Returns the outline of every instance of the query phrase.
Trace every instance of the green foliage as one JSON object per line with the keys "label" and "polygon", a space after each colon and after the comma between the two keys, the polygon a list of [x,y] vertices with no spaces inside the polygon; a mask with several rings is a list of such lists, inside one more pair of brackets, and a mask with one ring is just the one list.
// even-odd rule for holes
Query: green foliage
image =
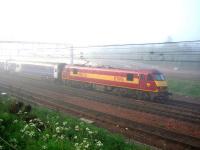
{"label": "green foliage", "polygon": [[[94,126],[81,121],[77,119],[48,109],[40,108],[33,108],[33,112],[31,114],[19,112],[16,114],[12,114],[8,113],[8,107],[11,102],[8,97],[6,98],[0,98],[0,136],[10,144],[8,144],[0,140],[0,148],[6,150],[11,148],[11,146],[17,149],[30,150],[46,150],[44,149],[53,150],[101,150],[131,150],[150,149],[144,146],[136,144],[132,144],[126,143],[124,139],[119,135],[110,134],[109,132],[103,129],[98,128]],[[25,115],[30,115],[37,116],[37,118],[34,118],[28,121],[24,121]],[[46,128],[41,129],[39,125],[42,125]]]}
{"label": "green foliage", "polygon": [[187,80],[181,79],[169,78],[168,81],[169,90],[172,92],[177,93],[183,95],[191,96],[200,97],[200,80]]}

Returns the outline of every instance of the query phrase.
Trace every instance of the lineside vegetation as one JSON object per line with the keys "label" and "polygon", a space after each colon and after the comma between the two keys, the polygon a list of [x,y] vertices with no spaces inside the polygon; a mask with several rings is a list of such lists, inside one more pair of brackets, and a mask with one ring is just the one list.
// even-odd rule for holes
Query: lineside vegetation
{"label": "lineside vegetation", "polygon": [[49,109],[45,109],[40,107],[33,107],[20,102],[16,102],[15,99],[8,96],[1,96],[0,99],[0,150],[11,150],[15,149],[20,150],[80,150],[138,150],[149,149],[149,147],[137,144],[127,143],[122,136],[110,133],[104,129],[98,128],[93,125],[84,122],[74,118]]}
{"label": "lineside vegetation", "polygon": [[171,92],[176,93],[182,95],[189,96],[200,97],[200,80],[190,80],[180,79],[174,78],[170,77],[172,78],[168,78],[168,87]]}

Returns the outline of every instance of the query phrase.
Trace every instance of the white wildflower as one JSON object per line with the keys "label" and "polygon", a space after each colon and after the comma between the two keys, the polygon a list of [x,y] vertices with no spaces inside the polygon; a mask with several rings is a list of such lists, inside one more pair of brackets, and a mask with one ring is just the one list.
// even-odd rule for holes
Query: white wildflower
{"label": "white wildflower", "polygon": [[34,122],[40,122],[42,121],[38,118],[36,118],[35,117]]}
{"label": "white wildflower", "polygon": [[96,143],[98,147],[104,146],[102,145],[104,144],[100,141],[99,141]]}
{"label": "white wildflower", "polygon": [[89,144],[87,144],[86,143],[85,148],[88,148],[89,146]]}
{"label": "white wildflower", "polygon": [[77,124],[75,127],[75,131],[79,131],[79,126]]}
{"label": "white wildflower", "polygon": [[44,125],[44,124],[41,120],[39,123],[40,125]]}
{"label": "white wildflower", "polygon": [[19,112],[17,114],[21,115],[23,113],[20,109]]}
{"label": "white wildflower", "polygon": [[6,95],[8,93],[2,92],[1,95]]}
{"label": "white wildflower", "polygon": [[64,135],[61,135],[60,138],[62,141],[64,139]]}
{"label": "white wildflower", "polygon": [[30,132],[29,131],[25,131],[25,134],[28,135],[29,135]]}
{"label": "white wildflower", "polygon": [[55,138],[57,136],[55,134],[51,137]]}
{"label": "white wildflower", "polygon": [[43,144],[42,149],[47,149],[47,147],[48,146],[44,145]]}
{"label": "white wildflower", "polygon": [[64,123],[63,121],[63,126],[67,125],[67,121],[65,121]]}
{"label": "white wildflower", "polygon": [[77,136],[74,136],[74,139],[77,139]]}
{"label": "white wildflower", "polygon": [[37,126],[33,123],[30,123],[28,124],[32,127],[36,127]]}
{"label": "white wildflower", "polygon": [[69,130],[69,128],[65,127],[64,129],[65,131]]}
{"label": "white wildflower", "polygon": [[30,131],[29,136],[31,137],[35,136],[35,132],[34,131]]}
{"label": "white wildflower", "polygon": [[59,133],[60,133],[60,127],[56,127],[56,132]]}
{"label": "white wildflower", "polygon": [[16,118],[13,122],[14,124],[18,122],[18,120]]}
{"label": "white wildflower", "polygon": [[28,124],[27,124],[24,126],[24,130],[26,130],[28,128]]}
{"label": "white wildflower", "polygon": [[50,137],[49,134],[47,134],[45,135],[47,139]]}

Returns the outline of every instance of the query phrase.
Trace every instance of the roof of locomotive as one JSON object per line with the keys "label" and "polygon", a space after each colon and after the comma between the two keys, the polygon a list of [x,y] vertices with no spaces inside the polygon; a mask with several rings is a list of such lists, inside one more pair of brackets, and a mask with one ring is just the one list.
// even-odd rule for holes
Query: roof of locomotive
{"label": "roof of locomotive", "polygon": [[141,74],[161,74],[161,72],[155,69],[136,69],[138,70],[124,69],[112,68],[96,67],[83,66],[71,65],[66,65],[65,69],[66,68],[74,68],[82,70],[91,70],[96,71],[94,70],[99,71],[106,71],[110,72],[110,71],[115,72],[126,73],[139,74],[143,73]]}

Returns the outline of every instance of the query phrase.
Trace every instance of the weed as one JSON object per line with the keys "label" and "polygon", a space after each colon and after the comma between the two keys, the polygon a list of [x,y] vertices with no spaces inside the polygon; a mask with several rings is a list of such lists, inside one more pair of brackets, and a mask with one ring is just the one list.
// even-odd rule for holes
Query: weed
{"label": "weed", "polygon": [[[0,97],[0,135],[8,144],[4,142],[0,141],[0,149],[11,149],[10,146],[11,146],[17,149],[32,150],[39,150],[37,149],[46,150],[84,150],[82,149],[89,150],[111,150],[128,150],[133,149],[137,150],[144,149],[149,149],[146,147],[141,145],[135,144],[130,144],[126,143],[123,137],[119,135],[112,134],[107,131],[81,121],[78,119],[45,108],[27,106],[27,108],[23,107],[25,111],[21,110],[22,107],[17,103],[13,104],[13,102],[7,101],[4,104],[2,99]],[[13,113],[9,113],[9,104],[12,103],[11,112]]]}

